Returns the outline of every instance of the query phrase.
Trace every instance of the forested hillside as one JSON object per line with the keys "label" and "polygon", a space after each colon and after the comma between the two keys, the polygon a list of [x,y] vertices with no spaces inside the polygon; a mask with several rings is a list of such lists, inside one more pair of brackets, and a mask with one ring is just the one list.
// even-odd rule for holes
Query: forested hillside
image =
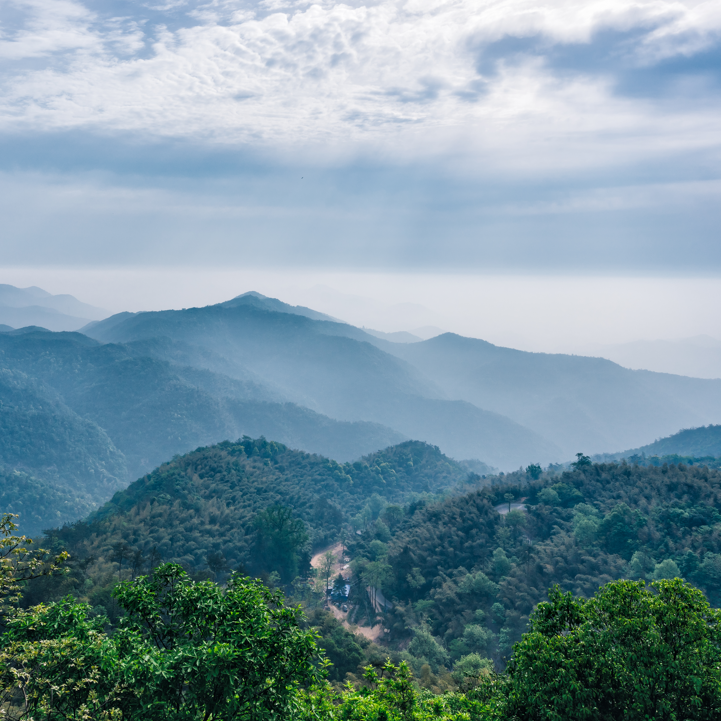
{"label": "forested hillside", "polygon": [[59,525],[85,515],[109,498],[113,493],[127,484],[127,470],[125,458],[102,429],[90,420],[83,418],[66,406],[58,395],[46,386],[33,380],[22,372],[0,368],[0,506],[8,512],[22,514],[26,533],[38,534],[42,529]]}
{"label": "forested hillside", "polygon": [[[416,671],[427,661],[434,671],[474,652],[500,660],[509,656],[513,644],[527,627],[529,615],[554,583],[581,596],[591,597],[599,586],[615,578],[658,579],[680,576],[701,588],[715,607],[721,604],[721,471],[678,465],[651,467],[612,463],[592,464],[584,456],[577,468],[559,475],[545,474],[536,481],[540,468],[495,479],[495,485],[429,505],[411,504],[400,521],[384,524],[379,533],[364,535],[352,548],[360,574],[368,564],[382,563],[383,593],[396,602],[386,621],[397,643],[413,639],[408,649]],[[385,527],[391,528],[392,538],[388,540]],[[508,513],[509,501],[517,505]]]}
{"label": "forested hillside", "polygon": [[[615,579],[658,581],[679,577],[701,589],[713,606],[721,605],[721,472],[704,466],[595,463],[581,453],[571,470],[543,469],[535,464],[512,474],[480,478],[427,444],[407,442],[346,465],[292,450],[272,441],[245,439],[198,450],[169,462],[131,485],[85,521],[51,532],[45,543],[53,552],[70,551],[70,575],[33,581],[25,592],[24,604],[53,601],[71,593],[116,622],[120,610],[111,592],[118,582],[142,576],[166,561],[176,561],[195,579],[224,580],[232,570],[262,578],[267,585],[281,587],[312,611],[322,599],[308,564],[310,551],[342,540],[351,558],[350,622],[384,624],[383,650],[357,640],[336,621],[315,610],[310,615],[323,635],[320,642],[339,666],[332,679],[360,679],[358,664],[389,654],[396,663],[405,661],[422,687],[438,694],[462,687],[464,678],[505,668],[533,613],[555,584],[579,598],[589,598]],[[631,595],[640,593],[638,586],[618,586]],[[556,591],[552,604],[567,604]]]}
{"label": "forested hillside", "polygon": [[178,457],[127,487],[87,520],[49,533],[52,543],[70,551],[75,569],[83,568],[76,580],[81,586],[89,578],[93,603],[104,603],[120,567],[134,564],[136,574],[163,561],[179,562],[192,572],[223,571],[240,568],[264,577],[276,572],[284,584],[308,572],[310,549],[337,541],[345,528],[367,526],[387,503],[400,504],[419,494],[435,494],[468,481],[469,472],[427,444],[407,442],[346,465],[291,449],[272,441],[244,439],[236,443],[227,442]]}
{"label": "forested hillside", "polygon": [[[401,434],[375,423],[336,421],[304,407],[280,401],[282,397],[248,372],[243,380],[183,365],[186,350],[167,341],[152,344],[168,358],[151,358],[143,344],[131,347],[112,344],[102,345],[78,333],[54,333],[38,330],[0,335],[0,466],[10,475],[15,470],[35,478],[30,486],[17,480],[4,485],[2,492],[6,510],[23,511],[25,531],[32,533],[80,518],[127,484],[178,453],[185,453],[197,447],[247,435],[275,437],[291,446],[346,461],[405,440]],[[43,501],[43,487],[56,502]]]}

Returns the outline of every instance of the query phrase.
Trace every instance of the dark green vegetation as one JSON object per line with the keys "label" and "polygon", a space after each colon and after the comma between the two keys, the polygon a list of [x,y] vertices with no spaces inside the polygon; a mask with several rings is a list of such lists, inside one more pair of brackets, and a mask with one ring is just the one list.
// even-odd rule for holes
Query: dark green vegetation
{"label": "dark green vegetation", "polygon": [[[31,718],[40,721],[91,718],[97,721],[215,721],[279,719],[302,721],[524,721],[574,719],[609,721],[716,719],[721,711],[721,614],[710,607],[700,592],[677,579],[657,582],[648,590],[642,582],[621,581],[605,585],[590,601],[579,600],[552,588],[549,600],[534,611],[530,630],[516,646],[507,672],[499,676],[482,666],[467,663],[449,678],[450,691],[436,694],[420,685],[404,662],[397,667],[389,660],[366,666],[362,679],[341,689],[323,678],[327,663],[311,629],[304,628],[300,609],[286,607],[282,594],[271,592],[259,582],[235,573],[223,589],[211,581],[193,582],[179,566],[165,563],[150,575],[119,583],[113,594],[123,613],[113,629],[87,605],[68,597],[59,602],[6,612],[0,648],[0,713],[11,721]],[[335,625],[314,614],[331,655],[352,657],[355,650]],[[11,546],[22,540],[5,536]]]}
{"label": "dark green vegetation", "polygon": [[22,514],[24,531],[29,534],[38,534],[42,529],[74,520],[96,508],[99,502],[127,484],[127,470],[125,458],[99,426],[73,412],[52,389],[20,372],[0,369],[0,504],[10,512]]}
{"label": "dark green vegetation", "polygon": [[4,507],[22,514],[23,528],[30,534],[85,516],[115,492],[168,458],[196,447],[247,434],[271,435],[298,447],[347,460],[403,440],[402,435],[373,423],[336,421],[295,404],[274,402],[276,396],[251,375],[241,381],[180,365],[186,358],[174,347],[159,341],[152,347],[164,350],[171,360],[148,357],[146,343],[136,347],[101,344],[77,333],[51,333],[39,330],[22,333],[0,334],[0,472],[7,481],[0,490]]}
{"label": "dark green vegetation", "polygon": [[120,492],[88,520],[48,533],[51,546],[70,550],[73,573],[56,588],[33,587],[31,601],[63,595],[70,590],[113,613],[109,592],[121,574],[136,575],[156,566],[161,560],[182,563],[189,571],[214,576],[240,567],[266,578],[276,572],[284,585],[307,572],[311,549],[334,542],[352,521],[363,528],[387,503],[402,503],[415,494],[435,494],[468,481],[469,472],[427,444],[407,442],[347,465],[293,450],[274,442],[246,440],[201,449],[165,464]]}
{"label": "dark green vegetation", "polygon": [[[493,486],[431,504],[410,504],[401,515],[391,508],[380,513],[381,526],[357,540],[351,550],[359,574],[374,572],[384,595],[396,603],[386,619],[394,643],[409,643],[406,658],[418,674],[425,663],[435,675],[472,653],[489,657],[501,664],[526,628],[530,614],[554,583],[577,595],[591,597],[599,586],[617,578],[656,580],[679,576],[701,588],[714,606],[721,605],[721,472],[704,467],[677,465],[650,467],[613,463],[593,464],[583,456],[574,469],[560,474],[544,473],[535,481],[536,468],[493,479]],[[507,512],[509,501],[523,501],[524,509]]]}

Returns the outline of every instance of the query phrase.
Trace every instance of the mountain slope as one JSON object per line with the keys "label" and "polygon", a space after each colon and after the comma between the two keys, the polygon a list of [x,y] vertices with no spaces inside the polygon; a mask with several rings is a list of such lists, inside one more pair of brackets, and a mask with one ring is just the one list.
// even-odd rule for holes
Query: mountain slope
{"label": "mountain slope", "polygon": [[65,404],[75,412],[103,429],[126,458],[130,478],[141,476],[166,459],[197,447],[249,434],[273,437],[313,452],[326,453],[344,462],[404,440],[403,435],[374,423],[342,423],[288,403],[272,402],[283,397],[265,388],[251,372],[246,375],[247,380],[238,380],[205,370],[180,366],[142,354],[142,348],[110,344],[103,345],[80,334],[35,331],[18,334],[3,334],[0,338],[0,367],[15,371],[19,369],[55,391]]}
{"label": "mountain slope", "polygon": [[0,500],[4,511],[20,514],[23,527],[30,534],[36,534],[44,529],[78,519],[107,500],[115,491],[126,486],[128,481],[125,458],[102,429],[91,421],[81,417],[65,405],[56,393],[18,371],[0,369]]}
{"label": "mountain slope", "polygon": [[450,397],[458,398],[504,415],[542,435],[560,446],[567,457],[578,451],[597,452],[644,443],[653,438],[672,433],[680,427],[721,421],[721,381],[696,379],[625,369],[605,359],[525,352],[498,347],[484,341],[450,334],[445,334],[424,342],[404,345],[394,344],[390,352],[407,361],[428,377]]}
{"label": "mountain slope", "polygon": [[369,503],[374,495],[388,502],[401,503],[415,493],[438,492],[467,480],[468,472],[431,446],[411,441],[343,465],[322,457],[291,450],[279,443],[246,438],[236,443],[222,443],[175,458],[129,486],[83,523],[53,531],[50,536],[62,542],[76,559],[90,558],[90,575],[97,577],[116,557],[117,545],[124,543],[147,564],[162,560],[181,562],[194,571],[207,570],[210,554],[221,554],[228,567],[247,566],[261,573],[276,570],[268,560],[255,556],[259,514],[277,505],[291,509],[293,517],[301,520],[309,533],[310,545],[315,547],[336,541],[343,525],[367,506],[369,517],[376,516],[384,503]]}
{"label": "mountain slope", "polygon": [[442,391],[408,363],[385,351],[394,344],[376,338],[353,326],[260,308],[254,302],[231,306],[217,306],[112,317],[85,330],[87,334],[101,341],[130,344],[143,343],[151,354],[151,345],[166,342],[189,349],[187,359],[194,365],[239,378],[251,373],[269,388],[298,404],[343,421],[370,421],[389,426],[405,436],[432,443],[458,458],[475,457],[502,468],[513,468],[525,463],[553,461],[560,457],[560,450],[538,434],[509,419],[470,404],[446,399]]}
{"label": "mountain slope", "polygon": [[675,456],[698,459],[711,457],[716,458],[721,458],[721,425],[710,425],[708,426],[683,430],[668,437],[657,440],[653,443],[634,449],[614,454],[606,454],[603,458],[612,459],[629,458],[636,455],[655,456]]}

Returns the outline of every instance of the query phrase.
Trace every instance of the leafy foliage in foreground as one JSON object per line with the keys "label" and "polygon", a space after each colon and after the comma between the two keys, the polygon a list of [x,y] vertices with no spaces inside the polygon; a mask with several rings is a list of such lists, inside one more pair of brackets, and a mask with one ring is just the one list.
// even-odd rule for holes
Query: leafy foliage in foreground
{"label": "leafy foliage in foreground", "polygon": [[8,621],[0,655],[0,674],[6,718],[61,719],[69,718],[126,719],[136,721],[192,721],[203,719],[241,719],[288,718],[296,702],[298,685],[313,681],[314,632],[301,630],[299,610],[285,607],[280,592],[272,593],[258,581],[233,575],[224,590],[212,582],[193,583],[178,565],[165,564],[151,576],[119,584],[114,594],[125,614],[117,630],[111,636],[103,633],[104,618],[91,618],[89,606],[68,600],[15,613]]}
{"label": "leafy foliage in foreground", "polygon": [[67,559],[67,552],[62,552],[54,556],[42,548],[28,549],[34,542],[25,536],[17,536],[13,535],[18,528],[12,519],[17,517],[12,514],[1,514],[0,519],[0,612],[7,609],[7,605],[19,601],[22,588],[28,581],[56,573]]}
{"label": "leafy foliage in foreground", "polygon": [[[650,591],[642,582],[620,581],[606,585],[588,602],[554,588],[532,616],[530,632],[517,644],[507,672],[499,676],[484,668],[455,677],[457,688],[439,696],[418,687],[407,664],[366,667],[362,684],[338,690],[322,678],[312,661],[320,660],[321,675],[328,662],[318,656],[314,632],[302,630],[300,609],[286,608],[281,593],[272,593],[259,582],[234,574],[224,590],[210,581],[194,583],[179,566],[167,563],[148,576],[119,584],[114,593],[125,614],[111,634],[104,632],[105,618],[93,618],[91,608],[70,598],[57,603],[9,613],[0,643],[0,715],[10,721],[93,718],[102,721],[228,721],[235,719],[284,719],[300,721],[561,721],[568,718],[631,721],[638,719],[714,719],[721,711],[721,613],[711,608],[701,593],[677,579],[653,583]],[[9,564],[0,594],[4,596],[23,578],[24,568]],[[21,540],[6,533],[6,548],[17,548]]]}
{"label": "leafy foliage in foreground", "polygon": [[721,714],[721,612],[711,607],[699,591],[677,579],[652,583],[653,591],[645,587],[643,582],[622,581],[609,584],[588,601],[578,600],[556,588],[549,593],[549,602],[540,604],[533,614],[530,630],[516,646],[508,671],[508,695],[505,709],[509,718],[532,721],[540,719],[613,719],[617,721],[634,721],[638,719],[694,719],[698,721],[717,719]]}

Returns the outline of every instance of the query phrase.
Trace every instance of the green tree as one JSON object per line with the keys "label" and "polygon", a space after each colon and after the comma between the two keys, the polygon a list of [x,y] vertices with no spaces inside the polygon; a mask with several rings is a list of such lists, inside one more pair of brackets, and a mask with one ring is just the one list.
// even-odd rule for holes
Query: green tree
{"label": "green tree", "polygon": [[549,594],[549,602],[539,604],[531,618],[530,630],[514,648],[514,654],[508,668],[509,682],[506,717],[520,720],[609,719],[616,721],[635,721],[639,719],[693,719],[701,721],[721,718],[721,612],[711,608],[701,592],[676,579],[655,582],[649,590],[643,582],[618,581],[607,584],[590,600],[576,599],[554,587]]}
{"label": "green tree", "polygon": [[22,587],[27,581],[57,573],[70,555],[65,551],[54,555],[42,548],[29,550],[28,547],[33,544],[33,540],[26,537],[13,535],[19,529],[13,520],[19,517],[15,514],[0,514],[0,613],[5,612],[19,600]]}
{"label": "green tree", "polygon": [[571,467],[576,470],[580,470],[584,468],[592,466],[592,462],[589,456],[579,452],[576,455],[577,460],[571,464]]}
{"label": "green tree", "polygon": [[294,518],[292,509],[276,505],[268,508],[258,514],[254,523],[256,531],[255,560],[258,567],[266,571],[275,571],[279,573],[284,584],[288,583],[299,574],[301,565],[301,551],[308,542],[308,536],[303,520]]}
{"label": "green tree", "polygon": [[52,721],[73,718],[138,721],[229,721],[233,719],[275,719],[288,717],[296,701],[299,685],[317,680],[313,659],[316,652],[315,633],[301,629],[300,610],[284,606],[282,593],[269,591],[260,581],[233,574],[224,590],[211,581],[193,582],[179,566],[166,563],[149,576],[119,583],[114,594],[125,614],[119,629],[110,636],[103,632],[104,619],[92,619],[90,608],[69,598],[60,603],[19,612],[9,620],[0,651],[0,690],[7,718]]}
{"label": "green tree", "polygon": [[322,577],[325,579],[325,588],[326,595],[328,590],[330,578],[332,571],[337,559],[335,555],[331,551],[327,551],[321,558],[321,566],[320,568]]}
{"label": "green tree", "polygon": [[511,504],[515,497],[514,494],[509,492],[504,494],[504,499],[508,504],[508,511],[510,514],[511,508]]}

